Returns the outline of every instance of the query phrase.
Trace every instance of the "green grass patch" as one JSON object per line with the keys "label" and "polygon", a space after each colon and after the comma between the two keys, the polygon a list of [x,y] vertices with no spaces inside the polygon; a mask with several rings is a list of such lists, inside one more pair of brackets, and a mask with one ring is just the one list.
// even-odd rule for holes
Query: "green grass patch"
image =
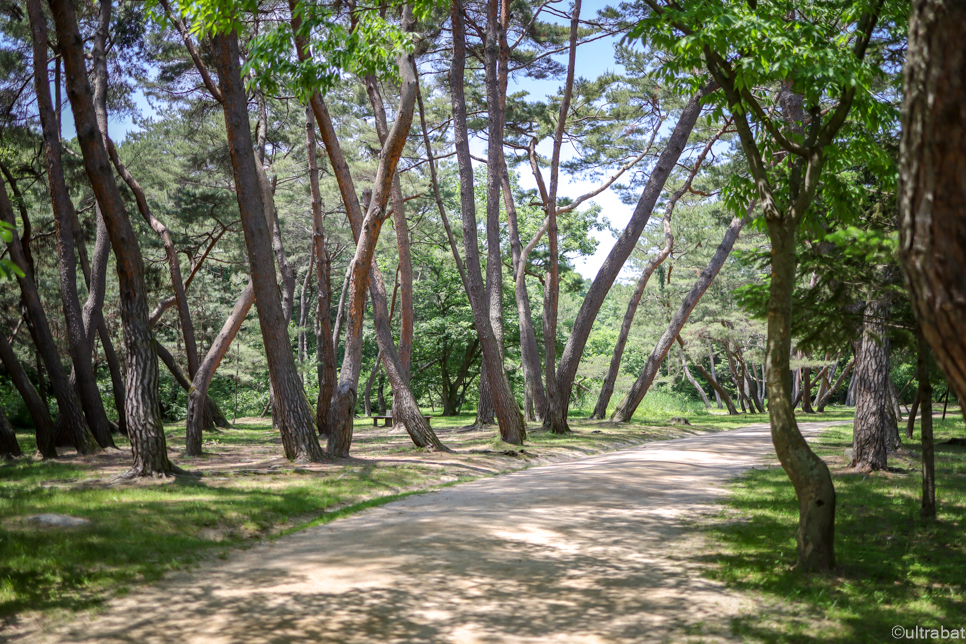
{"label": "green grass patch", "polygon": [[[133,583],[156,580],[167,572],[257,537],[269,535],[318,517],[327,509],[372,495],[391,495],[426,478],[426,473],[412,467],[344,466],[334,473],[302,475],[285,472],[259,475],[241,474],[199,479],[180,477],[173,482],[114,485],[90,479],[91,471],[65,464],[24,461],[0,467],[0,617],[7,617],[27,609],[45,612],[63,609],[74,611],[97,605],[102,597]],[[41,528],[26,522],[25,517],[44,513],[64,514],[88,519],[91,523],[77,528]],[[365,506],[358,504],[337,510],[339,515]]]}
{"label": "green grass patch", "polygon": [[796,557],[797,503],[792,486],[780,466],[750,471],[732,485],[726,516],[710,530],[724,554],[716,555],[710,575],[740,590],[751,591],[763,597],[769,606],[761,616],[743,618],[732,623],[734,634],[749,642],[848,643],[893,641],[893,627],[966,628],[966,447],[937,443],[966,435],[961,418],[943,423],[936,422],[937,520],[924,521],[918,517],[921,500],[920,442],[907,440],[899,458],[890,458],[890,471],[870,475],[856,474],[847,468],[843,450],[852,446],[852,425],[828,428],[812,446],[830,464],[837,492],[836,552],[839,567],[832,575],[804,575],[791,570]]}

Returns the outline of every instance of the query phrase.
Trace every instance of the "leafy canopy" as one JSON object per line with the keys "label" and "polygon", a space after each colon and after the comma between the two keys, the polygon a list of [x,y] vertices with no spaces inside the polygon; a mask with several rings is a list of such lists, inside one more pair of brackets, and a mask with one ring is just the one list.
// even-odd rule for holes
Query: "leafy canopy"
{"label": "leafy canopy", "polygon": [[[315,92],[326,94],[347,72],[362,76],[372,74],[394,77],[397,73],[395,62],[398,54],[413,49],[413,34],[408,34],[373,10],[362,10],[352,13],[348,20],[326,7],[309,0],[299,0],[292,13],[298,25],[295,35],[290,24],[278,23],[266,31],[252,35],[248,43],[248,57],[242,72],[250,83],[272,94],[281,94],[283,89],[291,91],[304,103]],[[258,13],[260,0],[192,0],[179,3],[177,10],[193,34],[201,38],[233,32],[242,33],[246,31],[244,16]],[[295,43],[295,37],[306,43],[309,54],[304,61],[298,58]],[[155,6],[151,13],[157,19],[163,21]],[[402,3],[392,2],[385,8],[398,8]]]}

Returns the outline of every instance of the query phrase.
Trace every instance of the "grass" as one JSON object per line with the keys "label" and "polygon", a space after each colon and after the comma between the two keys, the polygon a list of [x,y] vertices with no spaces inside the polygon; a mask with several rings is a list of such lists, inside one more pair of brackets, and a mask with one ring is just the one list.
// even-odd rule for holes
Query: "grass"
{"label": "grass", "polygon": [[920,443],[906,440],[898,458],[890,458],[890,471],[863,475],[848,470],[843,451],[852,444],[851,424],[826,429],[812,445],[830,466],[837,492],[836,553],[839,567],[832,575],[801,575],[792,570],[796,555],[797,503],[789,480],[780,467],[752,470],[732,485],[724,519],[710,529],[723,554],[715,555],[710,575],[734,588],[755,593],[768,604],[763,616],[738,619],[732,625],[733,633],[747,642],[848,643],[893,641],[893,627],[959,628],[966,626],[966,447],[937,444],[950,438],[966,436],[958,410],[936,425],[936,469],[938,512],[936,520],[919,519],[921,498]]}
{"label": "grass", "polygon": [[[352,459],[320,464],[293,464],[282,458],[278,434],[272,430],[269,419],[249,419],[230,430],[205,436],[203,457],[184,458],[184,425],[167,427],[171,457],[180,466],[204,476],[117,484],[111,480],[129,465],[128,444],[119,439],[120,451],[47,461],[26,457],[0,465],[0,625],[88,610],[135,585],[156,580],[169,571],[197,564],[202,559],[227,555],[231,549],[321,523],[413,493],[562,458],[572,458],[643,442],[685,435],[691,431],[659,426],[592,424],[578,420],[588,412],[573,411],[573,433],[559,437],[532,426],[524,452],[499,440],[495,426],[481,431],[465,431],[475,418],[475,413],[431,420],[442,441],[457,454],[432,454],[416,448],[404,433],[391,433],[386,427],[373,428],[371,419],[356,419]],[[26,521],[27,517],[44,513],[65,514],[89,519],[89,524],[74,528],[42,528]],[[33,437],[27,431],[17,435],[27,453],[34,451]]]}

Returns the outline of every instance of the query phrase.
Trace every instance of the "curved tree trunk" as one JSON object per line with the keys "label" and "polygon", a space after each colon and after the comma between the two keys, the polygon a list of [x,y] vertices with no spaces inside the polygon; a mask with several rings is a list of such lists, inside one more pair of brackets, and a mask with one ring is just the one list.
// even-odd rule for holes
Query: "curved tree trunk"
{"label": "curved tree trunk", "polygon": [[681,358],[683,373],[688,381],[697,391],[707,410],[710,409],[711,405],[705,392],[698,382],[694,378],[690,372],[683,347],[681,349]]}
{"label": "curved tree trunk", "polygon": [[920,394],[918,388],[910,410],[907,422],[905,435],[907,440],[912,441],[914,437],[914,429],[916,416],[920,403]]}
{"label": "curved tree trunk", "polygon": [[888,349],[885,333],[886,306],[879,302],[868,302],[865,313],[861,344],[856,360],[855,374],[856,382],[856,404],[854,424],[852,467],[873,470],[881,470],[887,468],[887,438],[892,420],[889,408],[889,370]]}
{"label": "curved tree trunk", "polygon": [[208,426],[209,422],[213,422],[213,411],[217,409],[217,414],[221,415],[220,410],[207,395],[208,388],[218,366],[228,351],[232,342],[255,300],[253,280],[249,278],[249,282],[238,299],[199,367],[188,390],[188,406],[186,436],[186,455],[200,455],[202,451],[202,430]]}
{"label": "curved tree trunk", "polygon": [[577,369],[595,319],[610,289],[620,272],[626,260],[634,249],[669,176],[675,167],[701,111],[701,100],[717,87],[715,83],[709,83],[692,97],[685,106],[678,121],[649,177],[648,181],[628,224],[603,263],[579,310],[556,372],[556,380],[560,403],[552,421],[558,425],[558,433],[567,432],[567,412]]}
{"label": "curved tree trunk", "polygon": [[[106,149],[96,121],[95,107],[86,69],[83,44],[72,3],[68,0],[49,0],[57,30],[60,49],[64,59],[68,93],[86,172],[105,219],[117,263],[120,307],[126,348],[127,373],[125,414],[134,457],[133,467],[125,476],[164,475],[175,471],[168,458],[159,402],[157,358],[153,348],[153,339],[148,319],[148,306],[143,264],[136,235],[127,216],[114,178]],[[39,22],[44,21],[38,0],[27,2]]]}
{"label": "curved tree trunk", "polygon": [[[966,279],[966,183],[963,179],[966,168],[966,86],[966,58],[963,54],[963,43],[966,38],[966,3],[935,0],[915,0],[911,14],[905,71],[902,137],[900,155],[900,255],[915,313],[922,330],[952,388],[960,400],[966,400]],[[960,411],[966,419],[966,407]]]}
{"label": "curved tree trunk", "polygon": [[832,386],[828,388],[824,396],[818,401],[817,410],[819,413],[824,412],[826,406],[828,402],[841,385],[853,368],[855,363],[855,359],[854,356],[840,374]]}
{"label": "curved tree trunk", "polygon": [[4,333],[0,332],[0,360],[25,403],[33,421],[35,430],[37,447],[38,451],[43,458],[57,458],[54,436],[54,426],[46,406],[17,358]]}
{"label": "curved tree trunk", "polygon": [[828,467],[809,447],[798,428],[791,399],[790,370],[792,295],[795,283],[796,263],[796,230],[798,223],[794,218],[769,217],[768,227],[772,248],[772,278],[769,290],[766,360],[766,375],[772,436],[778,457],[795,488],[799,502],[798,553],[797,568],[801,570],[826,570],[834,566],[834,524],[836,497]]}
{"label": "curved tree trunk", "polygon": [[661,338],[650,355],[641,374],[612,416],[613,422],[629,422],[650,386],[671,346],[699,300],[715,278],[731,251],[743,226],[750,216],[743,218],[734,217],[722,241],[708,265],[685,297]]}

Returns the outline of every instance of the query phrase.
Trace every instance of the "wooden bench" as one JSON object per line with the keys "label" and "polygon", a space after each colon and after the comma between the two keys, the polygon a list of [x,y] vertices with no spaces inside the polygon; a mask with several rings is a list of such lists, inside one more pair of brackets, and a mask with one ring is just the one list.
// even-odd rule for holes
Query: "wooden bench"
{"label": "wooden bench", "polygon": [[[373,426],[378,428],[378,420],[384,420],[384,426],[388,427],[393,425],[393,416],[370,416],[373,420]],[[424,415],[423,418],[430,424],[432,416],[428,416]]]}

